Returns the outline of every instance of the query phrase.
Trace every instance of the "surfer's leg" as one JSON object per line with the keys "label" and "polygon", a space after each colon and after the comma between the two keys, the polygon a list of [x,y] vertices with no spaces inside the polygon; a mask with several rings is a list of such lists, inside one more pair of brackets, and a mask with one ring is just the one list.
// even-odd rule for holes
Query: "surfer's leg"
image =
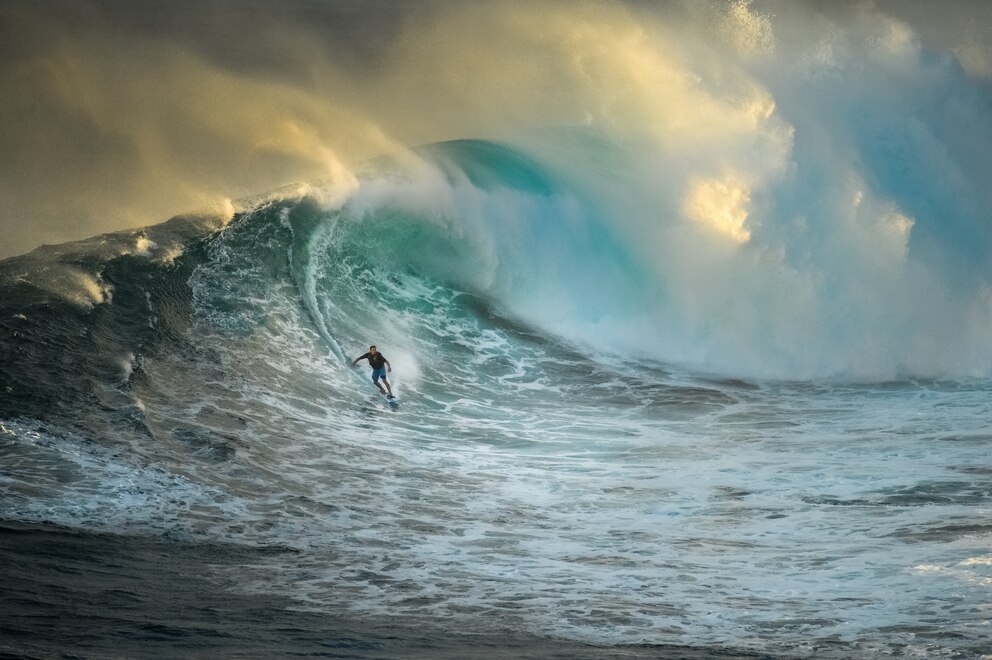
{"label": "surfer's leg", "polygon": [[382,392],[385,396],[386,392],[380,384],[378,379],[382,378],[384,382],[386,378],[379,373],[378,374],[378,370],[373,370],[372,381],[374,385],[378,388],[381,394]]}
{"label": "surfer's leg", "polygon": [[385,384],[388,391],[388,396],[392,397],[391,387],[388,381],[384,375],[382,378],[382,382]]}

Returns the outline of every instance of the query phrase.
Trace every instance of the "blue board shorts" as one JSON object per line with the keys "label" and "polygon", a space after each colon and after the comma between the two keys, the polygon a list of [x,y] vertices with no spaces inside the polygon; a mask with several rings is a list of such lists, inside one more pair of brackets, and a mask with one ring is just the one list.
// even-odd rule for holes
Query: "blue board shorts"
{"label": "blue board shorts", "polygon": [[386,368],[387,367],[383,366],[372,371],[372,381],[377,382],[381,378],[386,379]]}

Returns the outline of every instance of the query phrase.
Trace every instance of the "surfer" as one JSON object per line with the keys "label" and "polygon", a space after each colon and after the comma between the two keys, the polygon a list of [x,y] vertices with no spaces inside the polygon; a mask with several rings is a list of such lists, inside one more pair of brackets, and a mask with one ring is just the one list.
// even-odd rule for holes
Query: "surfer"
{"label": "surfer", "polygon": [[[375,345],[371,345],[368,352],[357,358],[351,363],[354,368],[360,360],[367,359],[372,369],[372,381],[384,396],[386,394],[388,399],[394,399],[390,385],[386,377],[387,370],[391,373],[391,366],[389,362],[382,353],[378,352]],[[386,389],[385,391],[379,383],[380,378]]]}

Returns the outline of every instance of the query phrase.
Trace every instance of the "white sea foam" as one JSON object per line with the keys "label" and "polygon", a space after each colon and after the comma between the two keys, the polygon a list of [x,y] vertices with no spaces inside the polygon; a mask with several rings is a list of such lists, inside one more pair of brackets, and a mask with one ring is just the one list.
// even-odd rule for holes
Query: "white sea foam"
{"label": "white sea foam", "polygon": [[135,254],[148,258],[152,257],[152,250],[155,250],[159,248],[158,244],[147,237],[142,235],[137,238],[134,251]]}
{"label": "white sea foam", "polygon": [[[145,530],[156,533],[188,533],[196,528],[202,519],[210,520],[210,512],[226,508],[228,514],[236,515],[237,501],[215,486],[199,484],[181,475],[144,462],[140,456],[100,446],[67,432],[53,433],[43,427],[6,420],[0,426],[0,435],[6,451],[4,495],[0,509],[4,518],[121,533]],[[36,489],[44,489],[44,497],[32,496]]]}

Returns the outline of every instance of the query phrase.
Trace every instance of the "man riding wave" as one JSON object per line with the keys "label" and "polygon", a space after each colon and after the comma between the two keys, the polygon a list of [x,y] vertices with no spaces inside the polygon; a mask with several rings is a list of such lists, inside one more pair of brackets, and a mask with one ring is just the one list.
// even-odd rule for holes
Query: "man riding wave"
{"label": "man riding wave", "polygon": [[[387,371],[391,373],[391,366],[389,362],[382,353],[378,352],[375,345],[371,345],[368,352],[356,358],[351,365],[355,367],[360,360],[367,359],[372,369],[372,381],[383,395],[387,395],[388,399],[394,399],[390,385],[386,377]],[[386,388],[385,391],[379,383],[380,379]]]}

